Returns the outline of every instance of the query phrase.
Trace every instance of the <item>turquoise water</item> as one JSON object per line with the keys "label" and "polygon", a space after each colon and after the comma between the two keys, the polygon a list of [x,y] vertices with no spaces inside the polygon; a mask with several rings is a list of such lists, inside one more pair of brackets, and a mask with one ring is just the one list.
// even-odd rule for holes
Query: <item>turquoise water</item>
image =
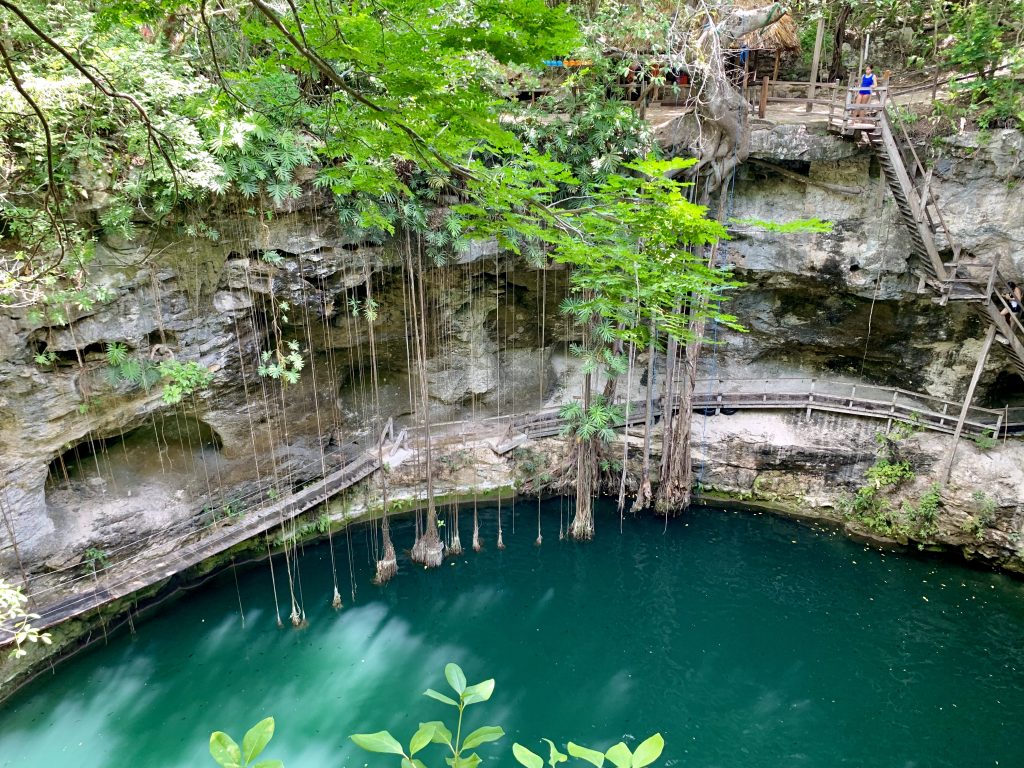
{"label": "turquoise water", "polygon": [[[310,624],[307,629],[276,628],[268,564],[241,570],[218,577],[127,634],[80,656],[38,680],[0,709],[0,766],[43,768],[165,768],[213,766],[205,748],[210,730],[223,729],[235,735],[270,713],[279,730],[265,756],[283,758],[287,768],[398,765],[348,748],[348,733],[390,728],[406,742],[419,721],[447,716],[446,708],[419,695],[426,687],[444,688],[443,664],[458,660],[471,680],[496,677],[495,697],[471,712],[473,724],[501,723],[510,735],[481,753],[506,758],[514,739],[536,748],[540,736],[601,746],[661,731],[668,742],[661,765],[712,767],[857,766],[1024,766],[1024,583],[955,565],[870,550],[833,534],[769,516],[696,510],[680,521],[628,520],[621,536],[612,510],[605,508],[595,541],[583,545],[557,541],[559,501],[545,506],[543,547],[536,547],[536,503],[517,503],[514,535],[507,505],[503,512],[505,551],[496,550],[493,512],[483,519],[486,548],[428,572],[400,560],[400,575],[386,588],[373,588],[367,531],[353,532],[351,543],[357,600],[349,599],[349,542],[334,538],[345,609],[332,611],[330,558],[326,546],[308,547],[301,559],[301,583]],[[400,546],[410,546],[411,532],[407,524],[396,532]],[[462,541],[469,541],[469,515],[462,515]],[[286,576],[277,558],[279,589]]]}

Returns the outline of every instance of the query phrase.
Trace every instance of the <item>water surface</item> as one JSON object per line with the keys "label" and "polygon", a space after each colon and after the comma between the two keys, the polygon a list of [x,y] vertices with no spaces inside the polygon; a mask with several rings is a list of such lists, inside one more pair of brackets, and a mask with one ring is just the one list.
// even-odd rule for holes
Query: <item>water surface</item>
{"label": "water surface", "polygon": [[[482,753],[506,758],[513,739],[536,748],[541,735],[600,747],[662,731],[668,744],[661,765],[751,768],[794,766],[1010,766],[1024,766],[1024,582],[951,564],[874,551],[833,534],[769,516],[697,509],[678,521],[628,520],[621,535],[611,508],[603,510],[595,541],[582,545],[558,540],[559,501],[544,505],[544,544],[536,548],[536,503],[519,501],[513,534],[509,505],[503,507],[505,551],[496,550],[494,511],[482,518],[486,548],[427,572],[400,559],[400,575],[384,589],[370,585],[372,539],[365,529],[334,537],[337,576],[347,605],[340,613],[331,610],[332,570],[327,546],[307,547],[300,561],[301,589],[310,625],[301,631],[287,625],[284,562],[274,558],[284,628],[277,628],[269,566],[265,563],[217,577],[127,634],[67,662],[19,693],[0,710],[0,765],[22,768],[194,768],[213,764],[205,747],[211,729],[235,734],[270,713],[279,730],[266,756],[284,758],[287,768],[393,765],[349,748],[347,734],[389,728],[406,742],[419,721],[447,716],[446,708],[419,695],[427,687],[443,687],[442,665],[458,660],[471,680],[497,678],[495,698],[471,710],[472,724],[501,723],[511,735]],[[408,523],[395,532],[400,547],[412,544]],[[469,542],[469,516],[462,515],[462,541]]]}

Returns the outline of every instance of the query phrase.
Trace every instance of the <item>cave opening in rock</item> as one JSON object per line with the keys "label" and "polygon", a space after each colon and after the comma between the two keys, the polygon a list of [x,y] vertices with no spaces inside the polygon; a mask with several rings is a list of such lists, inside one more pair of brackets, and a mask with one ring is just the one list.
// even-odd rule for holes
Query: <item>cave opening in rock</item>
{"label": "cave opening in rock", "polygon": [[1005,406],[1014,407],[1024,407],[1024,382],[1019,374],[1014,371],[1001,371],[996,377],[992,384],[988,387],[982,402],[985,407],[996,408],[1001,408]]}
{"label": "cave opening in rock", "polygon": [[111,485],[121,492],[153,482],[172,482],[176,486],[191,482],[200,482],[205,486],[209,477],[216,474],[220,466],[222,441],[214,430],[193,416],[176,414],[168,417],[159,417],[139,427],[123,433],[103,436],[90,433],[66,447],[49,463],[47,479],[47,495],[56,501],[64,493],[77,491],[84,487],[101,488]]}

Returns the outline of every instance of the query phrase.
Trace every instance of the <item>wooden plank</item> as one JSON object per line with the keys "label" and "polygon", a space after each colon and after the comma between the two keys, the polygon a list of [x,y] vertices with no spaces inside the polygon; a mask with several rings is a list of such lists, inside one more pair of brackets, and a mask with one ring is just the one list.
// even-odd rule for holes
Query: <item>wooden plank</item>
{"label": "wooden plank", "polygon": [[990,348],[996,333],[996,328],[995,324],[990,324],[970,383],[964,401],[960,416],[954,434],[942,480],[943,485],[948,482],[953,464],[958,443],[975,390],[982,373]]}
{"label": "wooden plank", "polygon": [[815,86],[817,82],[824,33],[825,21],[823,12],[818,19],[816,33],[815,44],[812,59],[810,78],[810,84],[808,88],[808,102],[806,106],[806,112],[811,112],[812,106],[810,100],[814,99],[815,93]]}

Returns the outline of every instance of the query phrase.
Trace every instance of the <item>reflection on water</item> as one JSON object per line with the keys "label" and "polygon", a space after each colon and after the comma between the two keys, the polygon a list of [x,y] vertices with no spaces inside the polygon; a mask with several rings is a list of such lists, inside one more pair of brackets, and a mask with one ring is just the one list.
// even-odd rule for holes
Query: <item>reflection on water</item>
{"label": "reflection on water", "polygon": [[[660,731],[667,737],[665,763],[687,766],[1021,766],[1024,760],[1019,724],[1024,718],[1024,584],[997,575],[866,549],[832,533],[765,516],[695,510],[663,533],[659,520],[628,521],[621,536],[610,509],[590,544],[557,541],[558,501],[546,509],[544,545],[536,548],[535,504],[520,505],[514,534],[508,504],[503,511],[505,550],[495,549],[496,519],[483,515],[485,551],[465,555],[431,572],[402,561],[399,577],[385,588],[371,587],[373,538],[363,529],[335,539],[339,581],[346,592],[350,544],[356,598],[337,614],[331,608],[330,556],[325,547],[308,547],[301,559],[301,587],[310,626],[277,628],[268,564],[238,572],[238,592],[231,573],[206,585],[128,635],[66,664],[13,699],[0,713],[0,766],[181,768],[210,764],[205,742],[214,728],[237,734],[269,713],[278,719],[278,733],[267,756],[284,758],[289,768],[366,764],[346,743],[348,733],[386,728],[407,739],[420,721],[448,715],[444,707],[419,695],[425,688],[442,686],[443,663],[458,660],[472,680],[493,675],[498,685],[494,700],[471,715],[471,725],[500,722],[511,735],[480,752],[505,756],[513,739],[535,746],[539,736],[603,746]],[[411,529],[398,525],[397,540],[410,544]],[[277,587],[287,584],[282,562]]]}

